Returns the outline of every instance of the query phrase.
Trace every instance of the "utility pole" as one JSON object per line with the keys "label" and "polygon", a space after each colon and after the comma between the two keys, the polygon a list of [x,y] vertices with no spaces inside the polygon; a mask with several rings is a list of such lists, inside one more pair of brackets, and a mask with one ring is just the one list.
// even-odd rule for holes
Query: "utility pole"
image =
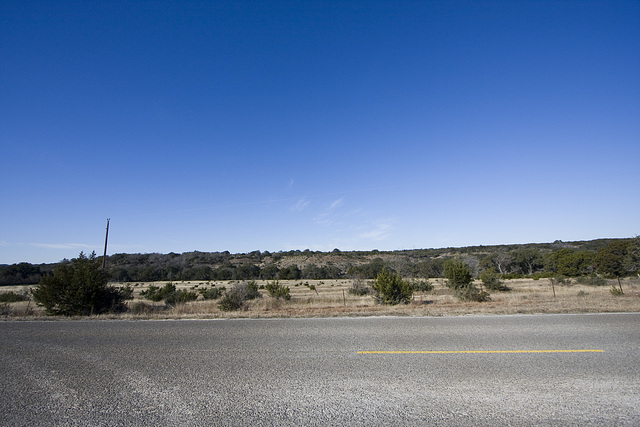
{"label": "utility pole", "polygon": [[109,225],[110,218],[107,219],[106,231],[103,260],[102,267],[103,271],[104,270],[106,266],[107,246],[108,239]]}

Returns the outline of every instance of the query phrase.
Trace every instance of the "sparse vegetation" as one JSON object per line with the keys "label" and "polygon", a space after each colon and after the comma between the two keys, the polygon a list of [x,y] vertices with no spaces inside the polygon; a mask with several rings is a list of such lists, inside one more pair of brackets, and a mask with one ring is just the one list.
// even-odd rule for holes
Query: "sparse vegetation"
{"label": "sparse vegetation", "polygon": [[141,296],[151,301],[158,302],[163,300],[176,291],[176,286],[172,283],[166,283],[163,287],[159,287],[155,285],[151,285],[145,290],[141,291]]}
{"label": "sparse vegetation", "polygon": [[470,267],[458,258],[454,258],[445,261],[443,265],[443,271],[444,275],[447,280],[447,287],[453,290],[454,296],[463,301],[468,301],[479,302],[488,301],[490,298],[488,293],[480,290],[473,285],[473,278]]}
{"label": "sparse vegetation", "polygon": [[165,303],[171,305],[175,305],[181,303],[185,303],[197,300],[198,295],[196,292],[190,291],[184,289],[182,290],[178,290],[168,295],[165,299]]}
{"label": "sparse vegetation", "polygon": [[131,313],[137,315],[141,315],[150,314],[157,310],[155,306],[148,304],[142,301],[138,301],[132,304],[131,304],[129,308]]}
{"label": "sparse vegetation", "polygon": [[490,290],[495,291],[508,291],[510,290],[504,283],[494,269],[490,268],[484,270],[480,275],[480,279],[485,287]]}
{"label": "sparse vegetation", "polygon": [[618,296],[622,296],[623,294],[623,292],[621,288],[615,286],[615,285],[610,288],[610,293],[613,295]]}
{"label": "sparse vegetation", "polygon": [[490,294],[484,291],[480,290],[476,287],[472,285],[464,287],[461,287],[454,290],[454,295],[462,301],[483,302],[491,300]]}
{"label": "sparse vegetation", "polygon": [[571,286],[573,283],[571,279],[563,275],[556,275],[555,278],[557,284],[561,286]]}
{"label": "sparse vegetation", "polygon": [[72,260],[68,263],[61,264],[50,274],[43,276],[37,288],[33,289],[32,292],[35,302],[45,308],[47,315],[63,315],[67,316],[100,314],[109,311],[117,311],[125,309],[123,303],[125,296],[115,287],[107,285],[107,275],[100,267],[93,252],[88,258],[81,252],[78,258]]}
{"label": "sparse vegetation", "polygon": [[234,311],[238,310],[242,308],[245,300],[242,292],[234,287],[230,290],[226,292],[220,300],[218,304],[219,309],[226,312],[230,311]]}
{"label": "sparse vegetation", "polygon": [[[582,242],[555,242],[547,244],[513,245],[397,251],[328,252],[294,251],[273,253],[257,251],[247,254],[189,252],[182,254],[117,254],[107,258],[107,279],[113,280],[119,296],[106,306],[89,308],[79,313],[115,315],[128,307],[128,316],[265,316],[343,313],[400,313],[445,314],[469,311],[528,312],[568,312],[597,311],[596,307],[605,307],[605,311],[640,310],[637,272],[640,267],[640,238],[627,239],[605,239]],[[26,263],[0,267],[0,294],[0,299],[16,300],[26,289],[19,284],[53,275],[54,268],[69,269],[77,260],[65,260],[57,264],[33,266]],[[371,288],[383,268],[389,274],[397,274],[418,295],[413,304],[376,304],[385,300]],[[34,306],[36,288],[33,301],[0,302],[5,317],[41,315],[47,311],[42,303]],[[483,291],[493,292],[490,304],[474,305],[469,303],[488,300],[489,294]],[[622,282],[610,293],[609,288],[618,276]],[[459,271],[450,267],[460,261],[465,267]],[[512,289],[509,293],[497,292],[508,286]],[[427,292],[431,294],[426,302],[422,294]],[[282,276],[292,279],[277,279],[282,269]],[[273,298],[260,299],[266,293]],[[623,286],[625,298],[619,297]]]}
{"label": "sparse vegetation", "polygon": [[125,285],[119,288],[119,290],[122,296],[123,300],[132,300],[134,297],[134,290],[131,284],[125,284]]}
{"label": "sparse vegetation", "polygon": [[266,284],[265,288],[271,297],[278,299],[290,300],[291,298],[290,292],[290,288],[279,283],[277,279],[272,282]]}
{"label": "sparse vegetation", "polygon": [[261,298],[262,296],[259,291],[259,287],[255,280],[251,280],[245,283],[237,284],[236,287],[243,295],[244,300],[252,300],[257,298]]}
{"label": "sparse vegetation", "polygon": [[219,309],[223,311],[234,311],[239,310],[244,307],[246,301],[247,301],[262,297],[259,291],[259,287],[256,281],[252,280],[248,282],[237,283],[231,290],[226,292],[218,304]]}
{"label": "sparse vegetation", "polygon": [[10,303],[22,301],[25,301],[29,299],[29,296],[27,292],[19,293],[11,291],[8,292],[0,293],[0,303]]}
{"label": "sparse vegetation", "polygon": [[376,277],[372,287],[375,293],[374,297],[377,302],[383,304],[389,304],[393,305],[402,303],[407,304],[411,301],[413,290],[410,284],[402,279],[402,278],[398,273],[386,271],[388,270],[383,267]]}
{"label": "sparse vegetation", "polygon": [[223,295],[226,288],[222,286],[217,288],[214,284],[214,286],[207,288],[199,289],[198,292],[202,295],[203,299],[208,300],[213,299],[217,299]]}
{"label": "sparse vegetation", "polygon": [[372,291],[371,287],[367,284],[365,280],[361,278],[358,278],[353,280],[351,285],[348,291],[349,294],[359,296],[369,295]]}
{"label": "sparse vegetation", "polygon": [[179,303],[184,303],[196,300],[198,296],[197,292],[185,290],[187,289],[178,290],[173,283],[167,283],[161,288],[154,285],[149,286],[147,290],[141,292],[141,295],[147,299],[156,302],[163,301],[167,304],[171,305],[175,305]]}
{"label": "sparse vegetation", "polygon": [[447,286],[452,289],[455,289],[463,287],[467,287],[471,285],[473,281],[473,277],[470,268],[462,261],[458,258],[453,258],[445,261],[443,265],[443,275],[447,282]]}
{"label": "sparse vegetation", "polygon": [[[640,280],[636,277],[621,279],[624,296],[612,295],[609,290],[614,281],[608,280],[607,286],[595,286],[576,283],[571,286],[555,286],[556,298],[549,282],[529,278],[509,280],[504,283],[512,291],[491,293],[491,301],[480,304],[474,301],[461,299],[448,287],[446,279],[429,279],[434,289],[427,294],[415,291],[410,304],[379,304],[372,294],[358,296],[349,292],[353,279],[327,280],[317,296],[306,286],[293,287],[298,281],[279,281],[280,285],[290,287],[290,300],[270,298],[243,299],[240,307],[224,312],[218,305],[224,296],[225,291],[215,300],[207,300],[202,297],[195,301],[170,305],[163,301],[155,302],[143,298],[139,293],[151,286],[164,287],[166,283],[137,283],[133,300],[125,303],[129,310],[116,313],[106,312],[102,315],[111,318],[185,318],[292,317],[386,315],[436,316],[481,313],[566,313],[640,311]],[[34,305],[32,300],[1,304],[5,318],[31,318],[45,315],[44,307]],[[228,285],[228,281],[212,281],[198,289],[211,287],[231,289],[248,281]],[[175,283],[177,290],[194,291],[194,282]],[[261,295],[268,296],[265,285],[268,281],[256,281]],[[24,287],[14,286],[3,290],[21,293]],[[309,281],[309,285],[317,285],[318,281]],[[474,285],[479,289],[481,284],[478,280]],[[411,284],[415,279],[403,279]],[[366,285],[374,282],[362,281]]]}
{"label": "sparse vegetation", "polygon": [[431,292],[434,288],[433,284],[430,283],[429,280],[418,280],[417,279],[410,281],[411,288],[416,292]]}
{"label": "sparse vegetation", "polygon": [[577,283],[580,284],[588,285],[593,286],[604,286],[607,284],[607,280],[602,277],[594,275],[589,275],[591,276],[582,276],[578,278],[577,279]]}

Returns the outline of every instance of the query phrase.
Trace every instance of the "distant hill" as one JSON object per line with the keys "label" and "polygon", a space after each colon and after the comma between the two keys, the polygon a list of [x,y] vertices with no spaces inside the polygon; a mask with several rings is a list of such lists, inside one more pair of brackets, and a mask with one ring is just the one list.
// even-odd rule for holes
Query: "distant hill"
{"label": "distant hill", "polygon": [[[383,267],[394,270],[406,277],[441,277],[443,259],[458,256],[477,273],[490,267],[505,277],[530,276],[536,274],[547,274],[582,275],[594,272],[593,261],[598,250],[616,241],[628,241],[638,246],[638,238],[630,239],[601,239],[586,241],[518,244],[390,251],[341,251],[337,249],[330,252],[299,250],[283,252],[254,251],[248,253],[232,254],[228,252],[195,252],[160,254],[115,254],[107,257],[106,264],[112,281],[125,282],[216,280],[283,279],[313,279],[317,280],[350,277],[374,278]],[[0,285],[38,284],[41,275],[51,271],[58,264],[39,264],[20,263],[0,266]]]}

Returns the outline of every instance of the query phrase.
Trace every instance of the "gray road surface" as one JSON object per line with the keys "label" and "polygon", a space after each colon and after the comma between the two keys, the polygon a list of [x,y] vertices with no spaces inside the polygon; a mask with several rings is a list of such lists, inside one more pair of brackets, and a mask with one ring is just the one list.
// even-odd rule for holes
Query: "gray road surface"
{"label": "gray road surface", "polygon": [[[428,318],[358,318],[184,321],[90,321],[0,322],[0,369],[3,384],[0,393],[0,425],[142,425],[147,426],[202,425],[550,425],[640,425],[640,314],[612,314],[608,315],[559,315]],[[512,353],[358,353],[362,351],[479,351],[519,351]],[[540,350],[603,350],[599,352],[529,353]]]}

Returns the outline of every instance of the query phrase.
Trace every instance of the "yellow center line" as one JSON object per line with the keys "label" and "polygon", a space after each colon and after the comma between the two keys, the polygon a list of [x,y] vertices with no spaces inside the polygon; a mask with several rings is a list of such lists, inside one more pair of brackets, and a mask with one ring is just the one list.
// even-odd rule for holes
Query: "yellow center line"
{"label": "yellow center line", "polygon": [[421,351],[417,350],[401,351],[385,351],[381,350],[369,351],[358,351],[357,354],[499,354],[522,353],[603,353],[605,350],[593,349],[580,349],[578,350],[429,350]]}

